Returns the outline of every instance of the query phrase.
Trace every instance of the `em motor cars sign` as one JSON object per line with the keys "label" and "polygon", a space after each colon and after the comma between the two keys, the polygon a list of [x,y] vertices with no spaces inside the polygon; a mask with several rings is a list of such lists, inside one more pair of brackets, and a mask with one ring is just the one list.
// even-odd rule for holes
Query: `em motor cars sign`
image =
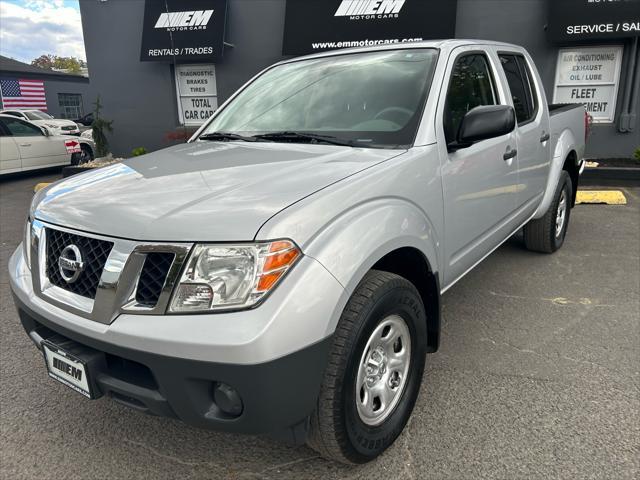
{"label": "em motor cars sign", "polygon": [[340,48],[379,45],[442,38],[451,38],[455,36],[456,0],[287,0],[286,7],[283,51],[284,55],[299,55]]}
{"label": "em motor cars sign", "polygon": [[206,65],[201,64],[197,65],[177,65],[175,70],[176,78],[176,86],[180,124],[190,126],[198,126],[203,124],[214,113],[218,106],[217,99],[217,88],[215,72],[215,65],[211,64]]}
{"label": "em motor cars sign", "polygon": [[592,116],[594,123],[608,123],[614,120],[615,110],[623,51],[623,46],[604,46],[565,48],[559,50],[556,71],[556,76],[553,103],[581,103],[585,105],[587,112]]}
{"label": "em motor cars sign", "polygon": [[222,57],[223,51],[226,20],[227,0],[168,0],[164,1],[154,0],[146,0],[141,51],[141,61],[163,61],[194,62],[203,61],[210,62]]}

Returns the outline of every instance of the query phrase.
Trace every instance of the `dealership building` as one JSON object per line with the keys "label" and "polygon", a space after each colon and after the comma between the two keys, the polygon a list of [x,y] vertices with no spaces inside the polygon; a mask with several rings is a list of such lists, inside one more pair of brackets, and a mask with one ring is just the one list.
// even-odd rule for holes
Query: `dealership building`
{"label": "dealership building", "polygon": [[84,38],[93,94],[101,96],[105,118],[115,121],[111,141],[114,154],[125,155],[138,146],[152,151],[182,140],[204,122],[233,92],[262,69],[275,62],[295,56],[343,47],[445,38],[469,38],[502,41],[525,46],[539,69],[549,103],[585,103],[593,121],[587,152],[589,158],[629,158],[640,144],[640,0],[165,0],[80,0]]}

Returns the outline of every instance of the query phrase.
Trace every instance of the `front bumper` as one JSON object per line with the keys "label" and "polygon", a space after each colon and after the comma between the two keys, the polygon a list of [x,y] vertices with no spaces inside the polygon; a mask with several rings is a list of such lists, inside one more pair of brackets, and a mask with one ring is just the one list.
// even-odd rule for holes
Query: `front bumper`
{"label": "front bumper", "polygon": [[[42,349],[41,341],[48,340],[58,344],[71,341],[84,350],[84,355],[99,356],[100,362],[92,362],[88,373],[95,385],[98,396],[105,395],[120,403],[146,413],[179,419],[193,426],[216,430],[255,434],[269,434],[296,443],[304,441],[306,430],[306,419],[313,410],[321,382],[331,341],[330,337],[318,343],[276,360],[256,365],[239,365],[197,361],[132,350],[92,339],[56,325],[32,311],[18,299],[14,297],[22,325],[38,348]],[[230,385],[238,392],[243,404],[242,414],[234,418],[224,413],[214,401],[213,387],[220,382]]]}
{"label": "front bumper", "polygon": [[[191,425],[211,429],[256,434],[271,434],[298,443],[304,436],[307,418],[314,408],[328,356],[332,332],[327,331],[334,315],[338,315],[344,292],[339,284],[317,261],[304,257],[267,300],[259,308],[239,312],[199,315],[144,315],[120,314],[109,326],[87,319],[51,304],[35,290],[20,246],[9,261],[11,290],[24,328],[40,349],[43,339],[57,343],[70,341],[88,355],[101,357],[88,375],[95,380],[96,392],[139,410],[159,415],[178,418]],[[233,419],[219,410],[212,391],[221,381],[237,391],[243,403],[242,413]],[[303,292],[311,284],[313,291]]]}

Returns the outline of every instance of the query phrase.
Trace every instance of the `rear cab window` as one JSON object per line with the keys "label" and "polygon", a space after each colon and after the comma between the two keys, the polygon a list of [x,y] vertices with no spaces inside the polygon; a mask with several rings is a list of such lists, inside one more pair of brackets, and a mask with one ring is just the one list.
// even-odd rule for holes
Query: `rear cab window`
{"label": "rear cab window", "polygon": [[522,125],[531,121],[536,117],[538,109],[538,97],[532,73],[523,55],[514,53],[499,52],[500,62],[506,77],[516,115],[518,125]]}

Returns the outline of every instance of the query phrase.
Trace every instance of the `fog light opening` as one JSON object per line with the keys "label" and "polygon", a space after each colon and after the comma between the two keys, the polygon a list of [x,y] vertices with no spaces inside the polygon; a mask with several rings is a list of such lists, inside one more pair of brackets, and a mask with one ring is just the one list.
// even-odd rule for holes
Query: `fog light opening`
{"label": "fog light opening", "polygon": [[238,418],[242,413],[244,408],[242,400],[238,392],[232,387],[227,384],[220,382],[215,382],[213,388],[213,397],[216,405],[222,413],[232,418]]}

